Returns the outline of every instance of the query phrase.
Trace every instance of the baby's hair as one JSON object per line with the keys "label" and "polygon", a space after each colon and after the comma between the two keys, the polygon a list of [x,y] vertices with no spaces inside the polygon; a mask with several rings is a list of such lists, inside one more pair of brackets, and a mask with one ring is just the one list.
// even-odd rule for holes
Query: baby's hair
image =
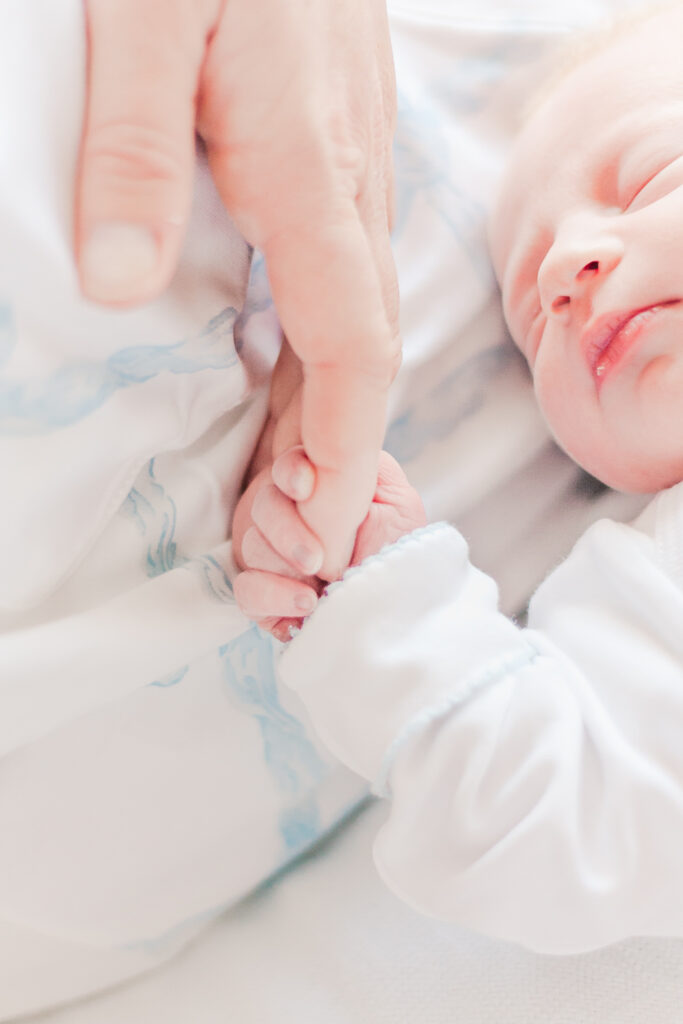
{"label": "baby's hair", "polygon": [[544,79],[539,89],[533,92],[522,112],[521,122],[523,126],[545,102],[576,69],[606,49],[620,38],[635,28],[656,15],[681,6],[681,0],[653,0],[644,6],[602,20],[595,25],[572,36],[552,54],[552,70]]}

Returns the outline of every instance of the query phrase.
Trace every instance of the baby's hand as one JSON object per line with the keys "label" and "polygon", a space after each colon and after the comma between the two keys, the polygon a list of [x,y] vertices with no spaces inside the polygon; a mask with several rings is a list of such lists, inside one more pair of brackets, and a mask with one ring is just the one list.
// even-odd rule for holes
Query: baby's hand
{"label": "baby's hand", "polygon": [[[263,470],[252,483],[241,500],[235,517],[236,557],[245,570],[235,581],[235,591],[238,602],[245,613],[281,640],[289,639],[291,626],[300,627],[304,617],[312,611],[325,584],[313,575],[323,562],[321,545],[299,516],[295,505],[313,492],[316,473],[300,447],[282,454],[271,469]],[[420,497],[409,484],[400,466],[387,452],[381,452],[376,489],[368,514],[357,532],[351,564],[357,564],[386,545],[427,522]]]}
{"label": "baby's hand", "polygon": [[238,566],[245,570],[235,579],[235,593],[239,605],[246,615],[282,641],[290,638],[290,627],[300,627],[304,616],[312,612],[323,584],[314,576],[323,563],[323,549],[317,538],[302,520],[297,510],[296,502],[306,500],[315,488],[315,472],[300,446],[289,450],[257,474],[238,503],[233,522],[233,553]]}
{"label": "baby's hand", "polygon": [[426,514],[419,494],[409,483],[403,470],[393,457],[383,450],[379,455],[378,476],[374,496],[367,515],[357,532],[350,565],[359,564],[367,557],[378,552],[384,546],[394,542],[404,535],[426,524]]}

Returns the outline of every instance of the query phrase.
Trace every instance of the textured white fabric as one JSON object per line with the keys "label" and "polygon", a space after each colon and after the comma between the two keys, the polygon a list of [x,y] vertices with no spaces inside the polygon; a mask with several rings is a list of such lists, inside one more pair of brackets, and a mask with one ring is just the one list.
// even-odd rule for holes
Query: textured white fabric
{"label": "textured white fabric", "polygon": [[447,524],[416,531],[350,571],[331,590],[281,657],[280,675],[304,700],[317,730],[337,757],[389,793],[392,811],[377,840],[375,855],[380,873],[395,891],[423,911],[547,953],[582,952],[637,935],[683,936],[683,897],[679,880],[683,855],[683,591],[677,559],[683,525],[683,483],[658,497],[637,528],[604,520],[595,524],[537,591],[530,604],[528,629],[521,630],[498,612],[496,584],[471,564],[463,537]]}
{"label": "textured white fabric", "polygon": [[366,785],[330,758],[307,728],[295,702],[279,694],[273,671],[273,644],[241,616],[232,596],[229,524],[244,473],[264,421],[268,377],[280,340],[261,263],[255,263],[248,292],[250,254],[226,215],[202,162],[198,170],[191,223],[178,272],[167,295],[142,310],[111,313],[83,301],[78,292],[71,250],[75,172],[84,96],[84,38],[81,0],[7,0],[0,14],[0,474],[0,1018],[82,994],[148,968],[171,955],[215,916],[308,846],[365,793]]}

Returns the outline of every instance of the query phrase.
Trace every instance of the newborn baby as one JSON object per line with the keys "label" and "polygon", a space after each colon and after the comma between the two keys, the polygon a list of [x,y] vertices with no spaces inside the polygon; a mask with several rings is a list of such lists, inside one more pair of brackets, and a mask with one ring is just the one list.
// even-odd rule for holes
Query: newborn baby
{"label": "newborn baby", "polygon": [[683,480],[683,273],[683,77],[680,55],[683,10],[678,4],[666,12],[624,27],[617,39],[565,79],[524,130],[512,158],[493,223],[492,247],[511,333],[530,364],[540,406],[560,445],[591,473],[618,489],[652,492]]}
{"label": "newborn baby", "polygon": [[375,843],[375,858],[382,877],[401,897],[425,912],[549,953],[577,953],[634,935],[683,935],[683,628],[683,233],[683,72],[680,60],[683,12],[678,5],[620,30],[568,74],[526,125],[510,162],[494,220],[492,246],[511,332],[530,364],[540,405],[560,444],[589,471],[614,487],[659,493],[634,526],[602,521],[591,528],[531,600],[528,629],[521,629],[498,612],[496,584],[471,565],[463,536],[445,523],[426,527],[418,497],[389,457],[382,463],[375,500],[357,538],[353,567],[327,591],[307,621],[299,620],[304,596],[315,606],[319,583],[288,568],[293,543],[316,547],[297,516],[296,504],[314,484],[309,467],[296,449],[281,459],[256,495],[257,520],[244,531],[247,571],[238,579],[238,596],[251,615],[275,628],[303,625],[280,658],[280,676],[298,692],[329,749],[391,800],[388,818]]}

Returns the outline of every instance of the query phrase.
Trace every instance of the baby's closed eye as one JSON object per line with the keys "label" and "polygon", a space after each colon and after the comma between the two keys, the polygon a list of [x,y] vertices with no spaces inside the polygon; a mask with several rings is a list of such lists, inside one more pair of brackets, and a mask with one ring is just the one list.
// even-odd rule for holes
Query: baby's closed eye
{"label": "baby's closed eye", "polygon": [[656,169],[651,173],[646,173],[628,187],[626,194],[626,201],[622,208],[624,213],[633,213],[664,197],[676,188],[683,184],[683,156]]}

